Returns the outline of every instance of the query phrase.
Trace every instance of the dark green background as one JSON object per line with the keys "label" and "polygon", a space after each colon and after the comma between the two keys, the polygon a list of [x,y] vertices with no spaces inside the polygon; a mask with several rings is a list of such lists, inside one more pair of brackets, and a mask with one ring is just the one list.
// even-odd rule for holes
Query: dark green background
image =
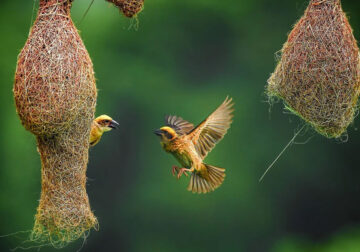
{"label": "dark green background", "polygon": [[[100,223],[100,231],[92,231],[82,251],[155,251],[159,252],[186,251],[235,251],[286,252],[290,251],[343,252],[360,252],[360,191],[359,118],[348,129],[348,141],[328,140],[309,129],[296,140],[302,144],[294,145],[284,154],[261,184],[258,178],[301,125],[299,119],[285,112],[281,103],[270,108],[264,93],[266,81],[275,66],[274,53],[281,49],[292,26],[301,15],[307,4],[306,0],[287,1],[281,0],[145,0],[145,10],[139,15],[137,31],[135,22],[125,18],[112,6],[102,0],[97,0],[83,22],[79,22],[90,0],[75,0],[72,15],[93,60],[99,89],[97,114],[108,114],[121,123],[120,129],[106,134],[98,145],[90,151],[88,190],[91,205]],[[33,0],[1,0],[0,5],[0,140],[0,235],[31,229],[40,193],[40,162],[33,136],[22,127],[16,114],[12,94],[13,79],[17,56],[27,39],[33,12]],[[205,162],[227,168],[227,176],[223,185],[214,192],[206,195],[193,195],[186,190],[187,179],[176,180],[171,174],[171,166],[177,164],[175,159],[161,150],[158,138],[151,132],[163,124],[163,116],[168,113],[179,115],[197,124],[223,101],[227,95],[233,96],[236,106],[234,124],[224,139],[207,158]],[[343,8],[348,13],[356,37],[360,39],[360,1],[343,0]],[[19,234],[15,236],[0,238],[0,251],[7,251],[21,244],[28,234]],[[76,251],[83,243],[79,240],[61,251]],[[55,251],[51,247],[40,251]]]}

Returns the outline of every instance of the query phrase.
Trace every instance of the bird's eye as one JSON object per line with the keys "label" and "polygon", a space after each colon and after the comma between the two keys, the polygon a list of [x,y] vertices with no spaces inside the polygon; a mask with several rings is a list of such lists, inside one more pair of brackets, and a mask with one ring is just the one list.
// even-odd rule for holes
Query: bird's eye
{"label": "bird's eye", "polygon": [[165,135],[168,139],[172,139],[173,137],[173,135],[166,131],[164,131]]}
{"label": "bird's eye", "polygon": [[109,120],[106,120],[103,122],[108,123],[109,123]]}

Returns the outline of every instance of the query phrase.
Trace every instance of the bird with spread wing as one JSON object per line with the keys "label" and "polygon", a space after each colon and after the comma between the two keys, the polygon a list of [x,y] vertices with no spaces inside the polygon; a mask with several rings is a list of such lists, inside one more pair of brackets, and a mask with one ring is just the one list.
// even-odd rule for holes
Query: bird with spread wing
{"label": "bird with spread wing", "polygon": [[173,166],[172,171],[174,176],[176,172],[179,179],[184,174],[188,176],[187,172],[191,172],[191,176],[188,190],[194,193],[206,193],[214,190],[222,184],[225,176],[225,169],[202,163],[207,155],[224,136],[232,123],[233,114],[233,106],[232,99],[227,97],[223,103],[203,121],[196,127],[191,123],[177,116],[165,116],[165,126],[153,132],[160,137],[160,141],[162,146],[165,151],[170,153],[178,160],[182,167]]}

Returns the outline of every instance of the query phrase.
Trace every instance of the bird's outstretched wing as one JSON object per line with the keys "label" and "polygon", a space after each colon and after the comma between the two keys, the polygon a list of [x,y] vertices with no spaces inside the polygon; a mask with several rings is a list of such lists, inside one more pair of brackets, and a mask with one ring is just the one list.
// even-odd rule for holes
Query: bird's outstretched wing
{"label": "bird's outstretched wing", "polygon": [[233,107],[232,99],[227,97],[223,103],[211,114],[202,122],[194,129],[189,133],[189,136],[195,146],[196,150],[203,160],[206,156],[213,148],[224,136],[229,128],[232,121],[233,116],[232,114],[233,110],[232,105]]}
{"label": "bird's outstretched wing", "polygon": [[170,127],[174,129],[177,133],[179,135],[184,135],[188,133],[192,130],[193,130],[194,126],[193,124],[185,120],[180,117],[169,115],[165,117],[165,124]]}

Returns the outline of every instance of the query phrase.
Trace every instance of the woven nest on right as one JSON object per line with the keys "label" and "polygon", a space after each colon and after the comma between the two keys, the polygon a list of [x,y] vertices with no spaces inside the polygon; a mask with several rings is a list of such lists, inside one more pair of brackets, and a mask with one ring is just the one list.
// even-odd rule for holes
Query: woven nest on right
{"label": "woven nest on right", "polygon": [[303,16],[294,27],[282,49],[281,59],[269,80],[267,89],[269,97],[278,97],[284,100],[286,107],[309,123],[321,134],[329,138],[340,137],[353,120],[357,107],[356,105],[360,89],[360,71],[359,50],[351,28],[346,16],[341,7],[340,0],[311,0]]}
{"label": "woven nest on right", "polygon": [[127,17],[131,18],[135,16],[140,12],[142,11],[144,3],[144,0],[105,0],[113,4],[118,7],[121,12]]}

